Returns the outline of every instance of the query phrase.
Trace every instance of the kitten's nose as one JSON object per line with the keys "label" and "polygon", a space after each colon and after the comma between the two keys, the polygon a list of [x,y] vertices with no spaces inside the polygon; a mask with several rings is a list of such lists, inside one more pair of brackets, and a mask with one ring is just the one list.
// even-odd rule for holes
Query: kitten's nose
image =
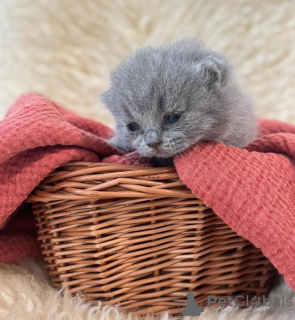
{"label": "kitten's nose", "polygon": [[155,149],[162,143],[162,141],[159,134],[158,133],[155,129],[149,129],[145,134],[145,141],[148,146]]}
{"label": "kitten's nose", "polygon": [[158,142],[151,142],[147,143],[148,146],[155,149],[161,144],[161,141],[156,141]]}

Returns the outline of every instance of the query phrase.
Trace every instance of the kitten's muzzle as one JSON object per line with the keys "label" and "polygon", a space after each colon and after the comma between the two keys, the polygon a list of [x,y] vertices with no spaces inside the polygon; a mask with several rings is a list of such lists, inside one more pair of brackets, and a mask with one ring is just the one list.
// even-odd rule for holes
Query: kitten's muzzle
{"label": "kitten's muzzle", "polygon": [[160,145],[162,142],[162,140],[158,131],[157,133],[157,130],[153,129],[148,129],[144,135],[144,139],[147,145],[152,148],[155,149],[157,149]]}

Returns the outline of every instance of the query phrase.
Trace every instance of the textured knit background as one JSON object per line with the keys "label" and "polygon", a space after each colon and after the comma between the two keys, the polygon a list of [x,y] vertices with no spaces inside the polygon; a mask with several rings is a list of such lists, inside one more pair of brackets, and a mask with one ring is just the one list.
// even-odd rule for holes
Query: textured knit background
{"label": "textured knit background", "polygon": [[[293,0],[120,0],[0,0],[0,119],[3,117],[9,106],[21,93],[32,91],[42,93],[62,105],[83,115],[113,125],[112,118],[99,101],[98,95],[108,87],[110,70],[133,50],[138,46],[162,44],[188,37],[199,37],[210,47],[227,55],[233,64],[241,83],[253,98],[258,116],[277,119],[295,123],[295,5]],[[102,320],[135,319],[106,310],[94,309],[70,299],[58,296],[48,285],[44,271],[36,266],[29,272],[25,268],[6,265],[0,267],[0,319],[10,320],[23,319],[98,319]],[[228,316],[203,314],[199,319],[279,319],[273,308],[265,307],[265,314],[254,313]],[[282,284],[279,290],[286,296],[292,297],[295,306],[295,296],[286,285]],[[292,319],[292,315],[280,315],[280,319]],[[40,278],[35,275],[39,273],[43,274]]]}
{"label": "textured knit background", "polygon": [[22,93],[29,91],[39,92],[83,115],[98,119],[110,124],[114,121],[99,101],[98,95],[108,87],[110,70],[133,50],[139,46],[161,44],[187,37],[199,37],[210,47],[227,55],[234,65],[241,83],[252,96],[259,116],[278,119],[295,123],[295,8],[294,1],[274,0],[114,0],[34,0],[0,0],[0,119],[4,115],[9,105]]}

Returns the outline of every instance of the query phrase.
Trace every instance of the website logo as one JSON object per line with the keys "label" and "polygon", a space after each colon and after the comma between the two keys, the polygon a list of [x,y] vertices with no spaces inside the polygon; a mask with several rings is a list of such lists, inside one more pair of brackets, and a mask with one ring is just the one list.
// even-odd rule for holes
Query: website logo
{"label": "website logo", "polygon": [[178,301],[178,312],[177,316],[179,317],[186,316],[199,316],[204,311],[204,307],[198,305],[194,298],[194,293],[192,292],[188,292],[187,294],[186,292],[187,300],[187,304],[188,305],[184,306],[183,312],[180,313],[180,303],[181,303],[185,302],[181,299],[179,298],[184,294],[181,294],[178,298],[173,301]]}
{"label": "website logo", "polygon": [[[292,307],[292,298],[286,298],[284,295],[280,298],[276,296],[272,299],[268,298],[264,295],[262,297],[250,296],[246,295],[245,297],[241,295],[233,297],[217,297],[212,295],[207,297],[207,301],[206,305],[209,307],[212,305],[217,304],[219,307],[224,308],[228,306],[232,306],[243,307],[244,309],[239,309],[240,311],[235,310],[236,313],[241,313],[241,310],[245,310],[245,308],[253,307],[268,306],[278,307],[283,308],[283,313],[290,313],[290,309],[288,307]],[[204,306],[199,306],[195,300],[194,294],[192,291],[187,293],[182,293],[178,298],[173,301],[178,301],[178,312],[177,317],[190,316],[200,316],[204,310]],[[247,312],[251,312],[255,313],[255,309],[251,308]],[[185,304],[184,298],[185,294],[187,298],[187,302]],[[213,312],[214,312],[214,309],[209,309]]]}

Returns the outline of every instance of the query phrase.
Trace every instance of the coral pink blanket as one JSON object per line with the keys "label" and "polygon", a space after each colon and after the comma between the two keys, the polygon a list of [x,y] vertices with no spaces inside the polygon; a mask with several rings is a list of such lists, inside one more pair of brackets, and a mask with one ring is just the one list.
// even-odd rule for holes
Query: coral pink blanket
{"label": "coral pink blanket", "polygon": [[[287,283],[295,290],[295,126],[273,120],[261,120],[260,125],[261,136],[244,150],[215,143],[200,143],[189,150],[185,156],[178,156],[175,160],[176,168],[181,178],[194,193],[200,198],[240,235],[248,239],[263,252],[284,276]],[[28,94],[19,98],[9,111],[5,119],[0,122],[0,262],[16,262],[23,258],[34,258],[40,256],[31,211],[21,205],[34,188],[49,173],[62,164],[74,160],[131,163],[132,157],[121,152],[103,141],[114,133],[103,124],[80,117],[58,106],[44,97],[34,94]]]}

